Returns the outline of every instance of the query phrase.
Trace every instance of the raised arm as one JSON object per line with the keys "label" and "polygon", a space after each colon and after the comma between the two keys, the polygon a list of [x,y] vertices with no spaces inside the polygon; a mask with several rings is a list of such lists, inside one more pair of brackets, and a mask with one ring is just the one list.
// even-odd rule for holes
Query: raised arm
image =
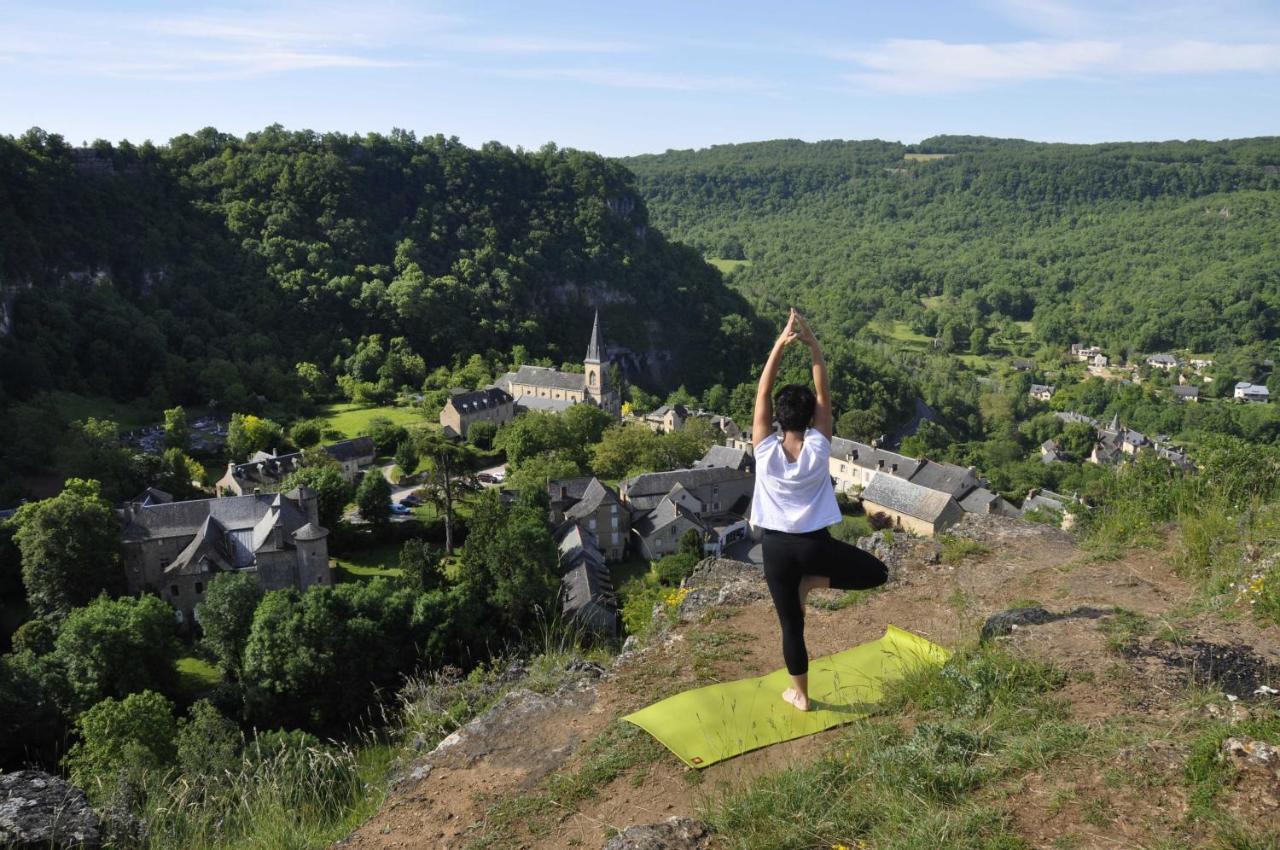
{"label": "raised arm", "polygon": [[795,328],[797,315],[793,310],[786,326],[774,344],[766,363],[758,385],[753,415],[752,434],[753,449],[757,446],[773,432],[772,393],[784,348],[799,338]]}
{"label": "raised arm", "polygon": [[816,399],[813,427],[830,440],[833,434],[833,417],[831,404],[829,383],[825,360],[821,347],[805,319],[798,313],[793,310],[792,314],[798,338],[809,347],[812,357],[812,370]]}

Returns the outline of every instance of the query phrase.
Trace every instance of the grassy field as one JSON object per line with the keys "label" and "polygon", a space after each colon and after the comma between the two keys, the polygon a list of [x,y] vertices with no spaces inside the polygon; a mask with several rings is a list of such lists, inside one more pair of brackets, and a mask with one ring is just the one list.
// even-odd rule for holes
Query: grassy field
{"label": "grassy field", "polygon": [[417,411],[408,407],[385,406],[367,406],[346,403],[342,404],[332,404],[325,407],[322,415],[327,427],[337,431],[348,437],[354,437],[367,432],[370,421],[379,417],[386,418],[397,424],[404,425],[421,425],[429,422]]}
{"label": "grassy field", "polygon": [[945,159],[953,155],[944,153],[906,153],[903,158],[907,161],[933,161]]}
{"label": "grassy field", "polygon": [[210,663],[196,656],[184,656],[179,658],[176,665],[179,678],[179,687],[182,692],[193,699],[208,691],[219,684],[222,679],[221,673]]}
{"label": "grassy field", "polygon": [[914,331],[907,322],[896,320],[891,323],[875,322],[868,325],[867,329],[872,333],[882,338],[903,343],[909,348],[926,349],[932,347],[932,338]]}
{"label": "grassy field", "polygon": [[734,260],[714,258],[707,258],[705,261],[714,266],[725,275],[729,275],[738,269],[751,264],[749,260]]}
{"label": "grassy field", "polygon": [[367,580],[378,576],[395,577],[403,575],[403,571],[399,567],[400,545],[389,543],[339,557],[334,557],[337,573],[337,580],[341,582]]}
{"label": "grassy field", "polygon": [[63,392],[49,393],[47,397],[57,411],[61,421],[70,422],[89,418],[106,419],[116,422],[123,431],[160,421],[161,415],[159,411],[151,410],[134,403],[122,403],[110,399],[86,396]]}

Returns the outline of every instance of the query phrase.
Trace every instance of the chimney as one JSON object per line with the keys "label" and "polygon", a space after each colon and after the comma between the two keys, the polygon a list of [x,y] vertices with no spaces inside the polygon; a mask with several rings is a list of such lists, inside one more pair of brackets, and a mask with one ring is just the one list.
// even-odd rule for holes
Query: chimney
{"label": "chimney", "polygon": [[852,451],[851,455],[851,459],[855,461],[859,459],[859,450],[855,448]]}
{"label": "chimney", "polygon": [[561,484],[560,491],[560,497],[562,500],[567,498],[567,486]]}
{"label": "chimney", "polygon": [[898,464],[894,462],[891,466],[891,472],[895,474],[897,473],[898,469]]}
{"label": "chimney", "polygon": [[883,470],[884,468],[884,460],[880,458],[877,462],[877,466],[878,470]]}

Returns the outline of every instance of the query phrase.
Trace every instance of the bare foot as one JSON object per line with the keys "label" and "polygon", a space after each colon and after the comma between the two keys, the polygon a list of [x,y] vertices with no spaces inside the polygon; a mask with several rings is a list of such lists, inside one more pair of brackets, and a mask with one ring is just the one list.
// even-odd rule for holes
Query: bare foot
{"label": "bare foot", "polygon": [[793,687],[783,692],[782,699],[800,711],[808,711],[810,707],[810,702],[807,696],[801,694]]}

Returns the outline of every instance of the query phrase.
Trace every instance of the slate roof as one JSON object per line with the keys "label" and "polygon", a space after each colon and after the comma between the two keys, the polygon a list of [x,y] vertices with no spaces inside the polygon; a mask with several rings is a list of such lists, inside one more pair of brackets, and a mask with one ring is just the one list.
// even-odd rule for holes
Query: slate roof
{"label": "slate roof", "polygon": [[674,412],[677,418],[686,419],[689,417],[689,410],[683,405],[678,403],[674,405],[664,404],[659,407],[650,413],[646,415],[646,418],[660,419],[665,417],[667,413]]}
{"label": "slate roof", "polygon": [[1087,424],[1097,429],[1101,427],[1101,423],[1096,419],[1074,411],[1055,411],[1054,416],[1064,422],[1077,422]]}
{"label": "slate roof", "polygon": [[527,395],[520,395],[515,400],[515,407],[527,410],[534,410],[561,413],[579,402],[569,399],[557,399]]}
{"label": "slate roof", "polygon": [[633,524],[633,530],[642,537],[646,538],[660,532],[668,526],[682,517],[688,520],[700,529],[703,525],[696,515],[669,499],[664,497],[656,506],[641,515]]}
{"label": "slate roof", "polygon": [[952,464],[938,462],[925,459],[921,461],[916,471],[909,476],[908,480],[917,485],[949,494],[957,499],[961,499],[971,491],[984,483],[972,470]]}
{"label": "slate roof", "polygon": [[599,312],[597,309],[594,316],[592,332],[584,362],[591,363],[601,363],[601,346],[600,344],[601,336]]}
{"label": "slate roof", "polygon": [[499,407],[512,402],[513,398],[508,391],[496,386],[470,391],[453,392],[445,404],[453,406],[460,414],[471,414]]}
{"label": "slate roof", "polygon": [[540,388],[583,391],[585,384],[585,374],[565,372],[552,368],[528,365],[522,365],[514,372],[506,373],[496,382],[497,386],[512,395],[511,384],[531,385]]}
{"label": "slate roof", "polygon": [[197,534],[211,517],[226,531],[255,531],[265,518],[271,517],[282,523],[287,533],[307,524],[306,516],[291,499],[277,494],[263,494],[165,503],[146,506],[128,506],[125,511],[126,523],[123,535],[125,541],[160,539]]}
{"label": "slate roof", "polygon": [[330,456],[339,461],[354,460],[364,457],[372,457],[376,455],[375,445],[371,436],[361,436],[328,445],[324,447],[325,452]]}
{"label": "slate roof", "polygon": [[256,452],[249,462],[237,464],[230,470],[233,477],[250,483],[273,484],[278,483],[302,466],[302,453],[298,452],[281,455],[273,455],[263,452]]}
{"label": "slate roof", "polygon": [[598,479],[593,477],[585,489],[580,500],[565,512],[566,519],[574,519],[585,518],[599,509],[602,505],[615,504],[621,504],[616,492]]}
{"label": "slate roof", "polygon": [[746,473],[725,467],[707,467],[703,468],[676,470],[641,474],[623,482],[623,489],[628,500],[646,496],[665,495],[678,483],[683,485],[688,489],[730,481],[742,480],[751,476]]}
{"label": "slate roof", "polygon": [[172,502],[173,498],[172,494],[154,487],[147,487],[143,492],[128,500],[131,503],[146,505],[162,504]]}
{"label": "slate roof", "polygon": [[589,485],[596,479],[591,475],[564,479],[555,479],[548,482],[547,491],[552,502],[564,499],[576,501],[582,499]]}
{"label": "slate roof", "polygon": [[166,575],[196,575],[216,569],[227,570],[233,569],[237,566],[235,556],[229,543],[227,529],[213,517],[209,515],[189,543],[164,570]]}
{"label": "slate roof", "polygon": [[752,465],[753,458],[744,450],[721,445],[712,445],[701,459],[694,464],[694,468],[722,467],[744,471]]}
{"label": "slate roof", "polygon": [[[867,469],[879,469],[909,479],[920,465],[920,461],[903,455],[868,445],[860,442],[833,436],[831,443],[831,456]],[[896,472],[892,469],[895,463],[898,467]]]}
{"label": "slate roof", "polygon": [[[555,537],[561,570],[561,585],[563,597],[563,612],[570,616],[585,615],[589,622],[611,634],[615,632],[617,604],[610,573],[594,535],[575,521],[561,526]],[[594,604],[597,610],[590,610]]]}
{"label": "slate roof", "polygon": [[864,502],[868,501],[905,515],[914,517],[928,522],[936,522],[955,501],[948,493],[930,489],[890,475],[876,475],[863,492],[862,497]]}
{"label": "slate roof", "polygon": [[993,509],[998,507],[1002,497],[986,488],[978,487],[959,500],[960,506],[968,513],[986,514],[991,513]]}
{"label": "slate roof", "polygon": [[1182,399],[1198,399],[1200,392],[1200,388],[1195,386],[1185,385],[1179,385],[1172,388],[1175,396]]}

